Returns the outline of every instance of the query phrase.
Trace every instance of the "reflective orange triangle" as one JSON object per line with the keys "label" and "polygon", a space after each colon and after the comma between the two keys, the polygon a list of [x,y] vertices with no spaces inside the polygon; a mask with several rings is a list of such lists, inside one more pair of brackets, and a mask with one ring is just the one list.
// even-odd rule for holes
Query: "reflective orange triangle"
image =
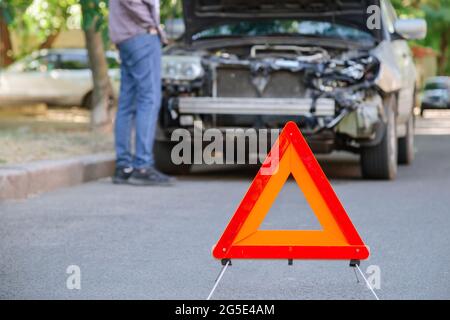
{"label": "reflective orange triangle", "polygon": [[[370,252],[361,239],[304,138],[295,123],[289,122],[282,131],[239,206],[220,239],[213,250],[213,256],[218,259],[332,259],[360,260],[367,259]],[[323,228],[322,230],[258,230],[260,226],[290,174],[292,174],[310,206]]]}

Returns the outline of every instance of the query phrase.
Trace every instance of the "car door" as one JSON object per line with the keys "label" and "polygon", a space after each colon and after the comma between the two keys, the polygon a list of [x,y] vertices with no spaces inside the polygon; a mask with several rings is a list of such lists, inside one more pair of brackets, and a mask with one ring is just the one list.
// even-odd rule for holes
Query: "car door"
{"label": "car door", "polygon": [[0,100],[6,104],[10,103],[13,104],[40,103],[48,103],[53,99],[54,95],[50,73],[55,67],[57,58],[56,55],[45,52],[39,54],[33,55],[15,64],[2,73],[1,77],[0,96]]}
{"label": "car door", "polygon": [[59,52],[57,67],[49,73],[56,93],[54,103],[61,105],[72,105],[76,106],[80,105],[86,94],[92,90],[93,85],[92,83],[91,72],[88,66],[88,60],[87,53],[83,50],[70,50]]}

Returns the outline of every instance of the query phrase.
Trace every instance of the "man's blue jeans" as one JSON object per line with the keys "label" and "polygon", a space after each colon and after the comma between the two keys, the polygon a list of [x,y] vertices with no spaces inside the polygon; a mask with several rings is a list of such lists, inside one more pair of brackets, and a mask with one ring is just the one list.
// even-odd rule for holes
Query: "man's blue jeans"
{"label": "man's blue jeans", "polygon": [[[161,102],[161,43],[158,35],[142,34],[126,40],[118,45],[121,61],[121,84],[115,126],[116,167],[132,167],[138,169],[147,168],[154,165],[153,150],[156,126]],[[135,154],[133,158],[131,148],[131,137],[133,124],[135,128]]]}

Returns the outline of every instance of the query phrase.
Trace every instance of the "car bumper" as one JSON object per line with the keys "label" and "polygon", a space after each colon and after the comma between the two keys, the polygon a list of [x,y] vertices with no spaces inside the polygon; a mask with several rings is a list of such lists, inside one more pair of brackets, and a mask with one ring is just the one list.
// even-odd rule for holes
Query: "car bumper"
{"label": "car bumper", "polygon": [[181,97],[178,102],[178,112],[181,114],[211,114],[234,115],[261,115],[294,116],[310,115],[313,114],[317,116],[335,116],[335,101],[331,99],[318,99],[313,109],[313,100],[308,98],[300,99],[274,98],[224,98],[202,97]]}
{"label": "car bumper", "polygon": [[229,129],[246,129],[254,127],[271,129],[281,128],[288,121],[294,121],[300,126],[304,135],[315,152],[326,153],[338,148],[346,148],[350,146],[345,141],[351,140],[362,146],[376,142],[383,119],[382,112],[382,100],[378,95],[360,103],[360,105],[351,110],[336,107],[335,99],[321,98],[314,103],[310,98],[299,99],[285,98],[234,98],[222,97],[218,98],[208,97],[180,97],[166,105],[164,109],[168,111],[163,119],[171,119],[158,128],[157,139],[161,141],[169,141],[175,129],[182,128],[194,132],[194,126],[200,126],[196,132],[201,132],[206,128],[213,128],[225,132]]}

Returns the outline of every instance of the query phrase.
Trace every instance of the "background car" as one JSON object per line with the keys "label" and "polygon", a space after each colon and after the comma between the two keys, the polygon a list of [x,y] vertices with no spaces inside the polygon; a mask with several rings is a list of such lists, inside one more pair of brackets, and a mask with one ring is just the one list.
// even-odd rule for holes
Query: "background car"
{"label": "background car", "polygon": [[[32,103],[45,103],[49,105],[66,106],[81,106],[90,109],[93,85],[87,50],[83,49],[46,49],[37,51],[13,64],[5,70],[0,71],[0,105],[16,105]],[[120,81],[119,60],[117,52],[107,50],[106,55],[115,98],[117,95]]]}
{"label": "background car", "polygon": [[423,93],[421,105],[421,115],[423,115],[425,109],[450,109],[450,77],[441,76],[439,77],[433,77],[426,80]]}

